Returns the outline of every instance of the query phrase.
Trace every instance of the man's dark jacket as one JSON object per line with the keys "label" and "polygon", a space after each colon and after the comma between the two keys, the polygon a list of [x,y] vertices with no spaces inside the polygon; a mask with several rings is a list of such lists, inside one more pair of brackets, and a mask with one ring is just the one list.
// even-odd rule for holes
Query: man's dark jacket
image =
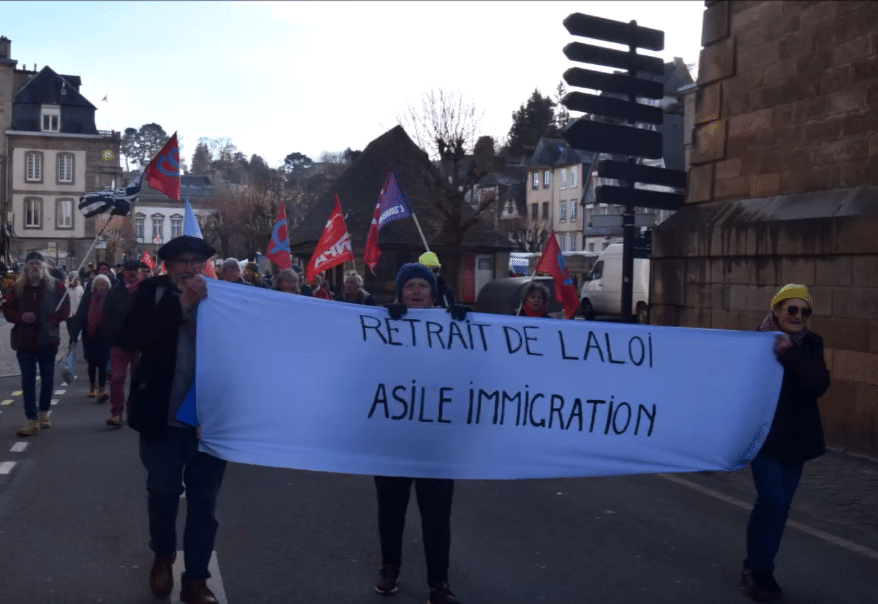
{"label": "man's dark jacket", "polygon": [[126,317],[133,307],[134,299],[134,295],[129,292],[124,282],[120,281],[117,285],[113,286],[108,295],[104,317],[105,328],[107,335],[109,346],[119,346],[119,337]]}
{"label": "man's dark jacket", "polygon": [[149,440],[163,440],[167,433],[169,402],[176,362],[178,333],[179,329],[187,320],[179,300],[180,293],[166,274],[146,279],[139,284],[131,310],[125,319],[118,341],[120,347],[141,351],[141,358],[132,376],[128,404],[128,425]]}
{"label": "man's dark jacket", "polygon": [[825,447],[818,403],[817,399],[825,393],[830,384],[830,376],[824,360],[823,340],[819,335],[809,331],[800,344],[781,353],[778,358],[784,368],[783,380],[774,418],[769,434],[760,452],[784,464],[797,464],[817,457],[825,453]]}

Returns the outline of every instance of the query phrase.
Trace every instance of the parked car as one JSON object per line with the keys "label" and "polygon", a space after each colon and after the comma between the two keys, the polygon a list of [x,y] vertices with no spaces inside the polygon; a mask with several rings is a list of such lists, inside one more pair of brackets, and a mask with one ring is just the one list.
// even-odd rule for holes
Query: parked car
{"label": "parked car", "polygon": [[[524,291],[532,279],[531,277],[505,277],[490,281],[481,288],[476,301],[475,310],[481,312],[498,314],[515,315],[521,305]],[[549,276],[541,275],[532,278],[536,281],[547,287],[550,292],[550,298],[547,310],[550,316],[564,318],[563,306],[554,298],[554,280]]]}
{"label": "parked car", "polygon": [[[580,308],[584,318],[592,319],[597,315],[622,315],[621,291],[622,287],[622,243],[609,245],[600,255],[591,271],[587,273],[580,294]],[[631,312],[636,316],[639,323],[649,324],[649,295],[650,261],[646,259],[635,258],[633,270],[632,299]]]}

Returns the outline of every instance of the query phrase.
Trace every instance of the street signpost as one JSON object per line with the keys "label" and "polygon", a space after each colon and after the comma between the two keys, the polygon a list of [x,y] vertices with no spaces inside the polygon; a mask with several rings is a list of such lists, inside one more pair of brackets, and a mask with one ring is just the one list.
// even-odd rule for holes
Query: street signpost
{"label": "street signpost", "polygon": [[[564,138],[575,149],[627,156],[628,162],[606,160],[598,161],[597,176],[624,182],[625,186],[603,185],[596,187],[596,202],[625,206],[619,224],[616,216],[592,216],[592,225],[602,227],[623,226],[623,256],[622,309],[630,323],[636,318],[631,313],[633,290],[633,257],[650,257],[651,239],[640,238],[635,245],[635,230],[638,226],[634,207],[676,210],[685,202],[683,193],[656,191],[634,188],[637,182],[680,189],[686,187],[686,172],[640,165],[637,158],[659,159],[663,157],[662,134],[653,128],[663,123],[663,111],[654,105],[637,102],[638,97],[655,101],[664,98],[663,83],[637,77],[641,73],[660,76],[664,74],[664,63],[660,58],[637,54],[637,48],[655,51],[664,50],[664,32],[639,26],[636,21],[626,23],[574,12],[562,21],[568,32],[577,36],[629,46],[628,52],[577,42],[568,43],[562,51],[572,61],[627,70],[627,75],[618,73],[611,74],[575,67],[564,72],[564,79],[569,85],[604,92],[600,95],[573,91],[564,96],[562,102],[568,109],[590,114],[592,118],[581,118],[565,126]],[[625,96],[628,100],[609,97],[606,93]],[[598,120],[623,120],[626,125]]]}

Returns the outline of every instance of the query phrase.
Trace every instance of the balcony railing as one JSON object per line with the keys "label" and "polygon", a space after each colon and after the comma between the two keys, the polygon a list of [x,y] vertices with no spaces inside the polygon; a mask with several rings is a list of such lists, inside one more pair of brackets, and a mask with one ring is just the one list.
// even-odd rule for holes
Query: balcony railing
{"label": "balcony railing", "polygon": [[120,134],[118,131],[110,130],[98,130],[99,135],[104,138],[120,138]]}

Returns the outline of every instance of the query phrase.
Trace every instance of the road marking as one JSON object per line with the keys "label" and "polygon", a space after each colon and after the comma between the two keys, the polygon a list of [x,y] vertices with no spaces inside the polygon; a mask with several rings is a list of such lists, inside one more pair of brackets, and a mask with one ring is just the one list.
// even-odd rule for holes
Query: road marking
{"label": "road marking", "polygon": [[14,444],[10,450],[12,452],[22,452],[27,448],[28,444],[27,442],[19,441]]}
{"label": "road marking", "polygon": [[[872,559],[878,560],[878,551],[869,548],[818,529],[813,528],[794,520],[788,520],[786,524],[791,527],[817,538]],[[700,492],[736,506],[748,511],[752,509],[752,504],[742,501],[730,496],[679,477],[662,473],[658,475],[672,482]]]}
{"label": "road marking", "polygon": [[16,391],[13,391],[11,395],[14,396],[20,396],[22,395],[22,391],[20,390]]}
{"label": "road marking", "polygon": [[59,399],[51,399],[50,404],[53,405],[57,405],[59,401]]}
{"label": "road marking", "polygon": [[1,402],[0,401],[0,405],[7,406],[11,405],[13,402],[13,400],[12,399],[8,399]]}
{"label": "road marking", "polygon": [[[228,604],[221,576],[219,570],[218,561],[214,550],[210,560],[208,569],[211,575],[211,579],[208,579],[208,586],[213,592],[219,604]],[[183,551],[178,551],[173,567],[172,571],[175,577],[175,585],[179,585],[182,583],[181,576],[183,569],[183,563],[184,555]],[[179,598],[179,591],[175,589],[170,598],[170,604],[183,604]]]}
{"label": "road marking", "polygon": [[66,390],[62,389],[60,389],[55,391],[55,395],[62,395],[66,393]]}
{"label": "road marking", "polygon": [[0,462],[0,475],[4,475],[9,474],[14,467],[17,462],[11,462],[8,461],[4,462]]}

